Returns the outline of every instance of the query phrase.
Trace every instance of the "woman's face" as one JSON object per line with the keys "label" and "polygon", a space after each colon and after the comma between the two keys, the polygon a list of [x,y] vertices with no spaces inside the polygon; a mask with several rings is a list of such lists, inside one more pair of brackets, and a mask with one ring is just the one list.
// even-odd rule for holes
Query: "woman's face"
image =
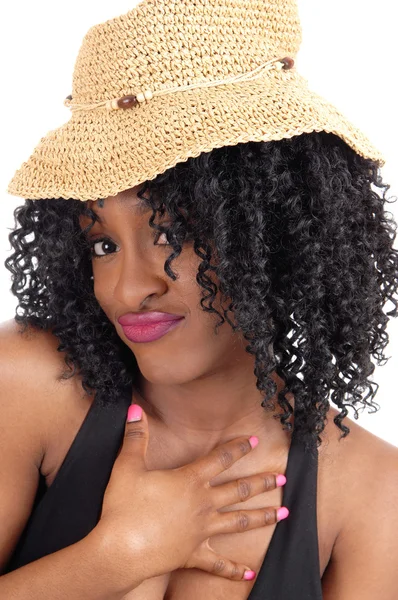
{"label": "woman's face", "polygon": [[[197,270],[201,260],[194,251],[193,242],[189,241],[184,245],[180,256],[172,261],[171,268],[178,278],[174,281],[164,272],[164,262],[174,250],[163,233],[154,246],[156,231],[147,223],[153,211],[140,209],[140,200],[136,195],[138,186],[106,199],[102,208],[95,202],[89,202],[89,206],[101,219],[103,223],[95,223],[88,235],[89,240],[104,236],[108,240],[95,243],[92,252],[101,258],[92,258],[95,297],[108,318],[114,325],[119,336],[135,355],[141,374],[153,383],[181,384],[214,373],[236,369],[237,362],[252,365],[254,358],[245,351],[246,341],[240,333],[234,333],[227,322],[220,326],[216,335],[213,328],[220,318],[216,315],[204,312],[200,305],[201,288],[196,281]],[[126,337],[117,319],[127,312],[142,313],[156,311],[172,313],[184,317],[180,324],[160,338],[152,342],[134,343]],[[91,223],[91,219],[81,215],[80,222],[82,229]],[[156,221],[167,227],[168,217],[166,213],[160,221],[158,215]],[[219,302],[215,301],[213,306],[222,313]],[[210,277],[216,282],[214,274],[207,272]],[[234,316],[228,313],[230,320]]]}

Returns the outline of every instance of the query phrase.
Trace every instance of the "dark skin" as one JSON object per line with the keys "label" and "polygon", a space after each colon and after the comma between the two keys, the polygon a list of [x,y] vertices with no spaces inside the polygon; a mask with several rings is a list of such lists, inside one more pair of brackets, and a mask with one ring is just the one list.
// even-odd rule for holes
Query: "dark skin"
{"label": "dark skin", "polygon": [[[208,453],[214,446],[240,435],[257,435],[260,444],[250,457],[252,473],[267,470],[285,473],[291,438],[261,405],[262,396],[256,388],[253,357],[245,351],[246,341],[226,323],[214,334],[215,316],[204,312],[199,305],[200,293],[195,277],[199,260],[189,243],[180,256],[171,265],[180,278],[173,282],[162,269],[169,250],[165,235],[153,246],[153,231],[147,222],[151,212],[141,212],[136,187],[106,199],[103,208],[93,201],[89,206],[103,219],[103,224],[95,223],[89,236],[100,233],[108,237],[112,245],[96,244],[95,251],[108,257],[93,259],[94,288],[95,296],[122,339],[136,356],[141,374],[135,399],[148,412],[150,423],[149,468],[169,468],[182,465]],[[333,421],[338,411],[330,409],[319,455],[318,498],[318,528],[321,572],[325,598],[355,598],[347,592],[343,595],[342,589],[349,590],[348,577],[356,582],[356,592],[366,574],[359,560],[357,565],[348,550],[363,530],[363,518],[358,520],[358,527],[350,512],[360,510],[354,500],[361,495],[361,506],[372,467],[362,474],[356,458],[362,444],[374,449],[374,456],[385,456],[386,471],[398,465],[397,450],[347,419],[346,423],[351,427],[350,438],[338,443],[339,433]],[[164,597],[174,599],[211,597],[235,599],[246,598],[253,584],[248,582],[239,586],[198,570],[174,571],[170,576],[147,581],[127,596],[131,600]],[[155,309],[185,316],[184,324],[155,342],[139,344],[127,340],[116,318],[127,311],[142,312]],[[238,534],[212,537],[212,547],[236,560],[243,560],[258,571],[268,547],[274,527]],[[244,503],[249,508],[282,503],[282,489]],[[248,474],[246,465],[237,465],[230,477]],[[372,598],[370,582],[358,598]],[[374,543],[382,550],[383,544],[392,545],[378,535]],[[385,586],[387,596],[396,584],[388,580]],[[273,372],[279,391],[284,382]],[[386,485],[375,462],[381,488]],[[347,481],[342,475],[341,464],[345,464]],[[388,482],[389,493],[396,494],[396,489]],[[91,221],[83,217],[80,225],[85,226]],[[294,398],[290,395],[290,402],[294,408]],[[167,225],[167,214],[161,222]],[[221,478],[214,483],[221,483],[227,479]],[[346,524],[347,513],[352,521]],[[341,566],[343,557],[348,566]],[[344,505],[349,513],[341,510]]]}
{"label": "dark skin", "polygon": [[[254,372],[254,357],[245,351],[246,341],[225,322],[215,335],[214,328],[218,318],[214,315],[204,312],[199,305],[200,293],[195,277],[200,260],[194,252],[191,244],[187,245],[178,259],[172,262],[172,269],[180,275],[174,283],[165,273],[162,267],[170,249],[164,236],[153,246],[153,231],[147,223],[151,212],[141,214],[137,207],[137,198],[128,191],[106,201],[103,208],[92,202],[91,207],[104,221],[103,226],[95,224],[89,235],[91,239],[100,233],[107,236],[111,244],[104,247],[104,241],[94,245],[94,252],[107,255],[93,260],[94,292],[97,300],[122,339],[135,354],[141,374],[137,387],[146,410],[158,425],[158,435],[167,432],[174,442],[182,445],[181,450],[184,456],[193,452],[206,452],[224,438],[233,437],[238,429],[256,435],[267,431],[267,438],[279,429],[260,405],[263,396],[256,387]],[[125,335],[116,318],[126,312],[144,312],[150,310],[169,312],[184,316],[185,320],[177,329],[160,339],[150,343],[133,343]],[[87,218],[81,217],[81,225],[89,222]],[[186,352],[195,347],[195,352]]]}
{"label": "dark skin", "polygon": [[[259,470],[268,468],[264,457],[278,456],[275,465],[279,472],[284,472],[290,440],[279,424],[261,406],[262,395],[257,388],[254,373],[254,357],[245,351],[246,342],[241,334],[234,333],[226,322],[214,334],[214,326],[218,319],[214,315],[204,312],[199,305],[200,291],[195,277],[200,259],[194,252],[192,244],[186,245],[180,257],[172,263],[172,269],[180,275],[174,283],[165,273],[163,267],[169,248],[164,234],[153,246],[153,232],[148,223],[151,211],[142,214],[133,190],[129,190],[105,201],[101,209],[96,202],[89,205],[100,217],[103,224],[96,223],[88,236],[93,239],[100,233],[109,237],[108,246],[101,241],[94,246],[95,253],[109,255],[102,258],[93,259],[94,292],[99,303],[125,343],[135,354],[141,374],[135,398],[147,412],[150,419],[150,445],[148,455],[148,468],[169,468],[182,465],[208,453],[216,445],[244,434],[259,436],[261,447],[256,458],[251,458],[250,468]],[[149,343],[133,343],[126,337],[116,318],[127,311],[140,312],[158,310],[185,316],[182,326],[157,341]],[[266,501],[282,505],[281,489],[267,495]],[[131,592],[131,598],[141,599],[141,589]],[[247,535],[247,546],[255,539],[256,533]],[[187,579],[182,572],[178,581],[183,595],[182,578]],[[91,221],[82,216],[80,225],[85,226]],[[226,541],[213,539],[214,547]],[[142,597],[148,597],[149,592],[147,588],[142,593]],[[161,221],[167,224],[167,215]],[[197,577],[205,575],[197,571]],[[212,585],[221,586],[215,580]],[[235,472],[240,473],[242,465]],[[159,585],[166,585],[164,579]],[[222,483],[221,478],[214,483]],[[270,536],[274,528],[269,528]]]}
{"label": "dark skin", "polygon": [[[148,469],[180,467],[205,454],[217,445],[242,435],[257,435],[260,444],[244,463],[237,463],[228,473],[214,480],[214,484],[263,471],[285,473],[290,437],[261,405],[262,396],[255,386],[254,358],[245,351],[246,341],[225,322],[214,334],[217,317],[203,311],[199,304],[200,290],[194,278],[200,261],[189,244],[171,266],[180,278],[173,282],[162,269],[170,250],[163,235],[154,246],[154,232],[147,222],[151,212],[143,213],[138,208],[137,187],[106,199],[102,209],[94,201],[90,206],[103,219],[103,224],[96,223],[90,232],[90,237],[101,234],[109,238],[109,246],[97,243],[96,252],[109,256],[93,260],[94,292],[97,300],[122,339],[135,355],[141,374],[132,401],[139,403],[148,413],[150,436],[147,457]],[[383,600],[394,600],[397,590],[392,560],[385,560],[386,548],[398,555],[398,517],[384,500],[398,497],[398,487],[393,476],[398,468],[398,450],[364,430],[348,418],[344,421],[352,430],[347,439],[338,441],[340,434],[333,422],[336,410],[330,409],[319,455],[318,496],[318,528],[321,572],[325,600],[375,599],[383,586]],[[254,582],[232,582],[195,569],[178,571],[146,581],[126,596],[130,600],[159,600],[163,597],[174,600],[211,598],[246,599]],[[154,310],[176,313],[185,317],[183,324],[162,338],[150,343],[136,344],[126,338],[117,318],[127,312],[142,312]],[[258,572],[274,531],[274,526],[236,534],[221,535],[211,538],[212,547],[232,559],[242,561]],[[60,442],[60,431],[50,442],[46,465],[50,485],[77,430],[78,416],[63,433]],[[282,488],[245,501],[247,509],[282,504]],[[274,372],[273,377],[279,389],[284,385]],[[81,227],[92,221],[82,216]],[[361,553],[351,551],[353,547],[361,547]],[[365,453],[368,458],[365,466],[362,458]],[[378,577],[382,570],[383,584]],[[374,510],[378,520],[375,528]],[[294,397],[289,400],[294,408]],[[230,509],[242,507],[233,504]]]}
{"label": "dark skin", "polygon": [[[338,431],[333,422],[336,410],[331,407],[319,453],[317,511],[319,550],[323,595],[325,600],[373,600],[377,598],[392,600],[397,597],[396,563],[398,538],[398,486],[396,474],[398,467],[398,449],[368,432],[349,418],[344,421],[351,429],[349,436],[340,442]],[[47,484],[51,485],[94,399],[85,394],[78,375],[62,382],[57,379],[65,369],[64,354],[57,351],[59,340],[49,332],[32,329],[22,336],[16,322],[12,319],[0,325],[0,371],[2,383],[0,454],[3,458],[2,469],[3,492],[0,496],[0,525],[2,540],[0,556],[0,566],[6,564],[29,517],[37,487],[40,470]],[[168,584],[167,598],[192,598],[196,600],[206,597],[247,599],[252,582],[219,580],[216,576],[192,569],[172,572],[170,577],[147,579],[129,595],[140,591],[142,597],[151,600],[161,600]],[[251,532],[212,537],[212,545],[225,550],[225,555],[258,570],[269,543],[273,527],[262,527],[253,540]],[[265,455],[263,448],[267,440],[262,436],[259,444],[248,456],[241,459],[243,477],[266,470],[284,472],[288,444],[285,439],[278,450]],[[162,441],[151,435],[149,460],[153,463],[164,461],[161,451]],[[256,498],[261,509],[280,504],[274,490]],[[46,568],[46,580],[49,584],[58,577]],[[254,501],[229,507],[254,508]],[[249,458],[255,462],[248,466],[246,462]],[[173,463],[173,455],[165,458]],[[15,502],[16,489],[19,501]]]}

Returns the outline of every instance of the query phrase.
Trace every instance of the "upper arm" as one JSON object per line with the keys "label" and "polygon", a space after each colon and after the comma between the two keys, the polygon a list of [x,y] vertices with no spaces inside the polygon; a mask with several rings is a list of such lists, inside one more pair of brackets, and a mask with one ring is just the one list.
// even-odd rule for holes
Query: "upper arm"
{"label": "upper arm", "polygon": [[29,340],[21,336],[13,319],[0,324],[0,512],[0,573],[2,573],[21,535],[31,513],[38,485],[40,468],[45,452],[46,441],[45,432],[47,418],[45,410],[48,393],[49,369],[54,368],[54,360],[59,361],[52,351],[46,335],[41,333]]}
{"label": "upper arm", "polygon": [[373,600],[377,598],[381,600],[395,600],[398,596],[398,448],[367,432],[363,435],[366,445],[359,442],[356,447],[356,455],[350,462],[350,475],[345,493],[347,501],[343,503],[344,516],[343,525],[336,539],[329,564],[322,579],[324,600]]}

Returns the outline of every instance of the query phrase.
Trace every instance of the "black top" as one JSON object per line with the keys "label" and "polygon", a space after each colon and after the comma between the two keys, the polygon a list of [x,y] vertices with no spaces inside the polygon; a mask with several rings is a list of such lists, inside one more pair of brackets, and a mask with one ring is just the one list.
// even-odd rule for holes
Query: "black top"
{"label": "black top", "polygon": [[[44,477],[40,476],[39,486],[30,518],[7,566],[5,574],[46,555],[57,551],[84,538],[96,525],[100,516],[103,497],[118,452],[123,439],[128,407],[132,398],[132,390],[128,389],[122,395],[117,405],[105,406],[98,400],[100,395],[98,391],[88,412],[51,486],[46,488]],[[318,457],[317,452],[306,452],[303,446],[298,443],[293,431],[289,452],[286,472],[287,482],[283,489],[283,503],[290,511],[288,518],[277,523],[261,568],[247,600],[322,600],[318,546],[316,507]]]}

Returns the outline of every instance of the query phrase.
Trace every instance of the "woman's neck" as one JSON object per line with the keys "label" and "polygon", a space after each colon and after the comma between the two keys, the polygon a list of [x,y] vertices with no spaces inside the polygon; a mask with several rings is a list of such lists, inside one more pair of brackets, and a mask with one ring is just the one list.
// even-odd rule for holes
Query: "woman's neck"
{"label": "woman's neck", "polygon": [[264,395],[256,388],[254,374],[248,370],[244,371],[240,370],[223,377],[217,375],[182,386],[154,385],[141,378],[138,388],[134,388],[133,399],[145,409],[149,419],[150,435],[164,441],[169,446],[180,447],[185,456],[189,455],[194,458],[206,454],[215,446],[242,435],[257,435],[261,443],[272,449],[287,437],[278,419],[273,418],[274,414],[282,412],[277,402],[278,391],[283,387],[283,381],[273,372],[272,377],[277,385],[277,390],[271,401],[275,404],[275,411],[267,410],[260,405]]}

